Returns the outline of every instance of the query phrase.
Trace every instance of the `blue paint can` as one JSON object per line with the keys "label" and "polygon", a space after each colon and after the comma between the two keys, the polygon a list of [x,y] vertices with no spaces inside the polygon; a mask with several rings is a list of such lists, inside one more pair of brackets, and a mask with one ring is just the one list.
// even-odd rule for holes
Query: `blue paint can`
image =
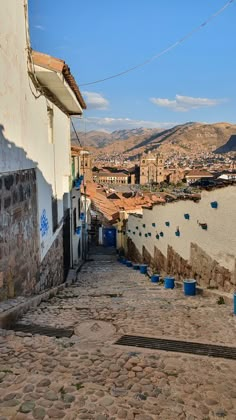
{"label": "blue paint can", "polygon": [[132,262],[128,260],[126,262],[126,266],[128,267],[132,267]]}
{"label": "blue paint can", "polygon": [[175,285],[175,281],[174,277],[165,277],[164,280],[164,287],[167,289],[174,289]]}
{"label": "blue paint can", "polygon": [[195,296],[196,294],[196,280],[194,279],[186,279],[183,281],[184,287],[184,292],[185,296]]}
{"label": "blue paint can", "polygon": [[159,282],[160,275],[158,274],[153,274],[151,277],[151,281],[152,283],[156,283]]}
{"label": "blue paint can", "polygon": [[147,274],[147,266],[148,268],[147,264],[141,264],[140,267],[140,273],[143,274]]}
{"label": "blue paint can", "polygon": [[135,270],[139,270],[139,264],[133,264],[133,269]]}
{"label": "blue paint can", "polygon": [[234,293],[234,312],[233,312],[235,316],[236,314],[236,290]]}

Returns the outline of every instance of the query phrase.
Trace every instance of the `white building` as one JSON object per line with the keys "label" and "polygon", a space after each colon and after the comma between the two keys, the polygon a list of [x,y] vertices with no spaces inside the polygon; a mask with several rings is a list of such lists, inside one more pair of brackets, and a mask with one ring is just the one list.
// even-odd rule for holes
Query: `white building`
{"label": "white building", "polygon": [[70,115],[81,115],[86,106],[76,83],[65,62],[44,54],[31,51],[28,30],[27,1],[19,0],[12,0],[8,2],[0,2],[1,29],[0,68],[0,93],[1,97],[0,106],[0,260],[0,299],[22,294],[34,293],[62,282],[70,265],[70,192],[71,184],[70,139]]}

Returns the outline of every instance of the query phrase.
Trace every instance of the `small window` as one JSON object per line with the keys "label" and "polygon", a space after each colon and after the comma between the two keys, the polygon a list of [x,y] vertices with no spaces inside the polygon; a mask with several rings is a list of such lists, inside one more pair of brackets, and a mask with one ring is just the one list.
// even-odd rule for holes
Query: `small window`
{"label": "small window", "polygon": [[74,208],[73,211],[73,225],[74,235],[76,232],[77,223],[76,216],[76,208]]}
{"label": "small window", "polygon": [[53,108],[49,106],[47,108],[48,127],[48,140],[50,144],[53,144],[54,140],[53,135],[54,135],[53,131]]}
{"label": "small window", "polygon": [[58,207],[57,198],[53,196],[52,197],[52,221],[53,233],[55,232],[58,226]]}
{"label": "small window", "polygon": [[80,218],[81,209],[80,208],[80,198],[78,198],[78,217]]}

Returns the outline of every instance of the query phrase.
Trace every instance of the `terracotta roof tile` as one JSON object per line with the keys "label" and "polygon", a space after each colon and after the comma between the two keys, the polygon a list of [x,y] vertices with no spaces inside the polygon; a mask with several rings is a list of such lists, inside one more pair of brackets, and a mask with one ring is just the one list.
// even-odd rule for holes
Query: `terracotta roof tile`
{"label": "terracotta roof tile", "polygon": [[82,109],[86,109],[86,104],[82,96],[78,86],[72,74],[71,74],[69,66],[62,60],[43,53],[32,50],[32,57],[34,64],[48,69],[53,71],[60,72],[64,77],[70,87],[74,93]]}

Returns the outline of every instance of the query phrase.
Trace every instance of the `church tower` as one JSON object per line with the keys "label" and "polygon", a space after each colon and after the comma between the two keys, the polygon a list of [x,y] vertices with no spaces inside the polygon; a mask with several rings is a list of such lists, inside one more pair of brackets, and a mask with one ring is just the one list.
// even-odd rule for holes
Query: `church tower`
{"label": "church tower", "polygon": [[155,154],[153,153],[149,152],[147,153],[143,153],[141,157],[140,164],[140,184],[143,185],[147,184],[158,183],[158,184],[164,181],[164,159],[162,155],[158,153],[159,154]]}

